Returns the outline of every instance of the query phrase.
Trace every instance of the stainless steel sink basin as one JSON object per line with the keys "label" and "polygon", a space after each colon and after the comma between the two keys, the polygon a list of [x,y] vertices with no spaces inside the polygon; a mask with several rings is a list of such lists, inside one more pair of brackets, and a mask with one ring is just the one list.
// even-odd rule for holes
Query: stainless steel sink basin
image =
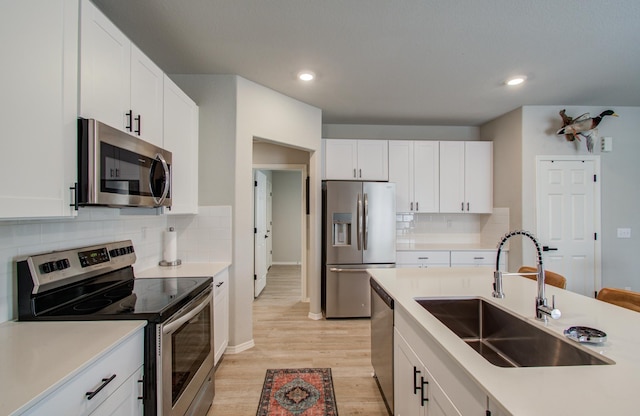
{"label": "stainless steel sink basin", "polygon": [[463,340],[490,363],[502,367],[532,367],[555,366],[597,365],[616,364],[611,360],[588,351],[572,341],[556,336],[517,316],[479,298],[415,298],[417,302]]}

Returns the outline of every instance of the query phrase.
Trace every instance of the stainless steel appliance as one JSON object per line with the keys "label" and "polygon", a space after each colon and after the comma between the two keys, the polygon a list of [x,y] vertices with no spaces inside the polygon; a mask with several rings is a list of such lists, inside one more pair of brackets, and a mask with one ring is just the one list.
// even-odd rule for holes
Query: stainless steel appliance
{"label": "stainless steel appliance", "polygon": [[322,307],[327,318],[371,317],[369,277],[366,268],[394,267],[396,258],[395,217],[395,184],[384,182],[327,181],[323,183],[323,229]]}
{"label": "stainless steel appliance", "polygon": [[214,396],[213,302],[211,277],[176,278],[153,278],[135,279],[132,266],[137,257],[130,240],[35,255],[17,261],[19,321],[148,320],[145,333],[143,396],[144,414],[161,416],[178,415],[206,415]]}
{"label": "stainless steel appliance", "polygon": [[171,171],[172,153],[122,131],[118,130],[96,120],[79,118],[78,123],[78,179],[76,200],[79,206],[94,205],[150,207],[171,207]]}
{"label": "stainless steel appliance", "polygon": [[374,375],[385,402],[389,414],[392,415],[394,410],[394,368],[393,364],[394,354],[393,350],[394,344],[394,340],[393,336],[394,330],[394,299],[372,278],[370,279],[371,293],[371,361],[374,371]]}

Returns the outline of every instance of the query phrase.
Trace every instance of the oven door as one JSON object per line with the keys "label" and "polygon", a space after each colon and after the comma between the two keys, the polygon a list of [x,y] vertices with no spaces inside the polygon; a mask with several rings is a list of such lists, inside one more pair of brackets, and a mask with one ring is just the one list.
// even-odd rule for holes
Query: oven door
{"label": "oven door", "polygon": [[213,399],[214,390],[213,379],[214,354],[212,317],[213,309],[213,300],[211,288],[194,300],[164,323],[158,326],[157,333],[160,344],[157,351],[158,397],[158,409],[162,410],[160,416],[197,414],[197,409],[204,409],[205,414]]}

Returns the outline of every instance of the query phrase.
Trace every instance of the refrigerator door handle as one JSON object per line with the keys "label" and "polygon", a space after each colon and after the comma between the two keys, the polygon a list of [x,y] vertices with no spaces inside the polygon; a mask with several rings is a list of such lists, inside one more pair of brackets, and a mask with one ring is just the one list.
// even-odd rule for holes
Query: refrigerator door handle
{"label": "refrigerator door handle", "polygon": [[333,267],[329,269],[331,271],[329,272],[340,273],[360,273],[365,272],[368,270],[366,268],[364,269],[338,268]]}
{"label": "refrigerator door handle", "polygon": [[367,193],[364,193],[364,200],[363,205],[364,203],[363,216],[363,250],[367,250],[368,236],[368,197]]}
{"label": "refrigerator door handle", "polygon": [[362,198],[360,193],[358,193],[357,198],[357,247],[358,251],[362,251],[362,245],[363,237],[362,239],[363,227],[362,202]]}

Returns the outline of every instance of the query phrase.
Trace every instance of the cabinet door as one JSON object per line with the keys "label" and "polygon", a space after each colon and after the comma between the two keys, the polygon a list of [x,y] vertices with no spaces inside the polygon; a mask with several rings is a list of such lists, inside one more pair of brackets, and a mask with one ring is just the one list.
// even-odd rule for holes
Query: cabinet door
{"label": "cabinet door", "polygon": [[327,139],[325,142],[325,178],[329,180],[353,180],[357,179],[357,166],[358,158],[357,156],[358,148],[356,140],[347,140]]}
{"label": "cabinet door", "polygon": [[198,107],[172,80],[165,76],[164,85],[164,143],[162,147],[172,152],[172,206],[168,214],[197,214],[198,208]]}
{"label": "cabinet door", "polygon": [[465,180],[465,212],[478,213],[491,213],[493,205],[493,142],[465,142]]}
{"label": "cabinet door", "polygon": [[425,415],[426,409],[421,400],[421,390],[420,377],[424,375],[424,369],[414,352],[409,346],[397,330],[394,331],[394,416],[412,416]]}
{"label": "cabinet door", "polygon": [[416,141],[414,144],[414,160],[413,164],[414,178],[413,182],[414,186],[414,193],[415,211],[419,212],[432,213],[439,212],[439,190],[440,184],[439,141]]}
{"label": "cabinet door", "polygon": [[133,134],[159,147],[163,147],[163,85],[164,75],[161,69],[133,44],[131,50],[131,68],[130,72],[131,86],[130,107],[133,113]]}
{"label": "cabinet door", "polygon": [[82,38],[80,56],[80,116],[87,118],[94,118],[113,127],[130,132],[127,128],[129,122],[126,112],[130,110],[130,90],[131,44],[127,37],[88,0],[83,0],[81,4],[81,21],[80,37]]}
{"label": "cabinet door", "polygon": [[115,392],[90,414],[92,416],[143,416],[143,402],[141,398],[143,393],[142,387],[143,373],[142,365],[138,370],[127,379]]}
{"label": "cabinet door", "polygon": [[76,212],[69,206],[72,201],[70,188],[76,181],[77,151],[78,17],[78,0],[43,0],[27,2],[16,0],[0,2],[0,52],[4,63],[0,71],[0,89],[2,97],[0,116],[2,135],[0,142],[0,154],[4,156],[0,169],[0,176],[4,178],[0,196],[0,218],[51,217],[73,216]]}
{"label": "cabinet door", "polygon": [[229,331],[229,311],[228,278],[228,269],[217,274],[214,278],[215,293],[214,300],[214,341],[215,361],[216,365],[224,353],[228,345]]}
{"label": "cabinet door", "polygon": [[388,140],[357,140],[357,168],[358,180],[363,180],[388,181]]}
{"label": "cabinet door", "polygon": [[445,213],[458,213],[463,212],[465,198],[464,177],[464,142],[450,142],[442,141],[439,148],[440,160],[440,212]]}
{"label": "cabinet door", "polygon": [[412,141],[397,141],[393,140],[388,143],[389,159],[389,182],[396,183],[396,212],[410,212],[413,210],[414,194],[413,190],[414,186],[413,180],[414,162],[414,145]]}

